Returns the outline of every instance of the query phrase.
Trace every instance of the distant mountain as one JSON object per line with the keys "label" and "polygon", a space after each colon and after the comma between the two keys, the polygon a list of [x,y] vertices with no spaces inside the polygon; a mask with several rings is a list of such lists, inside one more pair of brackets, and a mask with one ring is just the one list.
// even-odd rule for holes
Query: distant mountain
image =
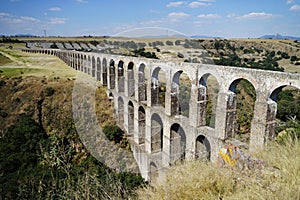
{"label": "distant mountain", "polygon": [[37,37],[35,35],[31,34],[16,34],[15,37]]}
{"label": "distant mountain", "polygon": [[276,35],[265,35],[259,38],[264,39],[268,39],[283,40],[300,40],[300,37],[289,36],[285,36],[278,34],[274,34]]}

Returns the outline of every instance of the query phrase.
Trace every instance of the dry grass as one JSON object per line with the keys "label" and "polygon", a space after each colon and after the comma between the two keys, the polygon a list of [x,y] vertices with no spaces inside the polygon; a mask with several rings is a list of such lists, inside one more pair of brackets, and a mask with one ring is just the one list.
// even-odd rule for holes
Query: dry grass
{"label": "dry grass", "polygon": [[271,144],[266,149],[259,153],[258,157],[266,162],[261,169],[256,169],[240,171],[236,169],[223,168],[214,166],[208,163],[199,162],[195,161],[186,163],[182,165],[173,167],[169,169],[167,177],[160,185],[151,186],[143,188],[138,191],[140,199],[271,199],[300,199],[300,192],[299,188],[300,182],[300,143],[290,141],[285,145]]}
{"label": "dry grass", "polygon": [[59,78],[70,79],[75,78],[77,74],[75,70],[66,65],[65,63],[53,56],[41,54],[35,54],[23,52],[13,49],[0,48],[0,53],[11,60],[12,62],[8,63],[4,65],[0,66],[0,70],[2,70],[4,75],[9,77],[20,76],[30,76],[45,77],[49,79]]}

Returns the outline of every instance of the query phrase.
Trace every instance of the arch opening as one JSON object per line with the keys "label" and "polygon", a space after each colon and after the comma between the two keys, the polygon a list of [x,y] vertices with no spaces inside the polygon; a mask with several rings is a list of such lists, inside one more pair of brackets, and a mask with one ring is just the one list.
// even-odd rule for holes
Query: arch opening
{"label": "arch opening", "polygon": [[80,67],[81,71],[80,69],[81,72],[85,72],[84,69],[85,71],[84,64],[84,59],[85,59],[83,55],[84,54],[81,54],[80,59]]}
{"label": "arch opening", "polygon": [[132,62],[131,61],[128,65],[127,75],[128,83],[128,95],[129,97],[133,97],[135,94],[135,87],[134,72],[134,63]]}
{"label": "arch opening", "polygon": [[158,114],[153,114],[151,118],[151,151],[152,153],[161,152],[163,147],[163,124],[161,118]]}
{"label": "arch opening", "polygon": [[240,141],[245,143],[245,147],[247,150],[250,139],[251,125],[254,113],[254,108],[256,100],[256,92],[254,87],[248,80],[244,79],[238,79],[233,81],[229,88],[227,99],[226,120],[226,129],[225,127],[226,134],[226,138],[234,138]]}
{"label": "arch opening", "polygon": [[107,86],[107,62],[106,58],[103,58],[102,65],[102,84],[103,86]]}
{"label": "arch opening", "polygon": [[199,135],[196,139],[195,156],[196,159],[203,161],[210,161],[211,153],[211,147],[210,143],[206,137],[202,135]]}
{"label": "arch opening", "polygon": [[140,105],[138,112],[138,122],[139,126],[138,137],[139,144],[141,144],[145,142],[145,138],[146,124],[146,116],[144,108],[141,106]]}
{"label": "arch opening", "polygon": [[208,74],[206,74],[201,77],[199,81],[198,94],[198,99],[197,104],[199,116],[198,122],[198,126],[208,126],[214,128],[215,128],[215,119],[217,103],[218,95],[220,88],[219,84],[217,80],[214,75]]}
{"label": "arch opening", "polygon": [[170,129],[170,162],[171,164],[183,161],[185,159],[186,151],[186,137],[185,132],[181,126],[178,124],[176,123],[172,125]]}
{"label": "arch opening", "polygon": [[141,64],[139,68],[138,75],[138,100],[141,101],[147,101],[147,78],[145,73],[146,67],[146,65],[145,64]]}
{"label": "arch opening", "polygon": [[128,135],[133,135],[134,131],[134,106],[132,102],[130,100],[128,103]]}
{"label": "arch opening", "polygon": [[94,55],[92,58],[92,77],[95,77],[96,75],[96,61]]}
{"label": "arch opening", "polygon": [[96,80],[99,81],[101,80],[101,61],[99,57],[97,57],[97,60],[96,67],[97,65],[96,70]]}
{"label": "arch opening", "polygon": [[91,67],[92,68],[91,62],[91,58],[92,57],[88,56],[87,63],[87,74],[89,75],[93,74],[92,73]]}
{"label": "arch opening", "polygon": [[118,64],[118,92],[124,92],[124,83],[125,81],[124,78],[125,80],[124,75],[124,63],[121,59]]}
{"label": "arch opening", "polygon": [[175,73],[175,74],[172,81],[171,92],[171,114],[174,115],[182,115],[186,117],[189,117],[189,107],[191,95],[191,82],[188,76],[185,72],[181,71],[179,71]]}
{"label": "arch opening", "polygon": [[159,67],[157,67],[153,72],[151,80],[151,105],[154,106],[160,106],[165,107],[165,103],[166,85],[166,75],[164,71]]}
{"label": "arch opening", "polygon": [[111,59],[110,61],[109,68],[109,87],[110,85],[109,89],[115,89],[115,64],[114,60]]}
{"label": "arch opening", "polygon": [[278,139],[284,138],[287,136],[292,136],[292,138],[300,138],[300,89],[292,86],[285,85],[275,89],[271,94],[269,98],[267,103],[266,132],[266,139],[272,140],[277,136],[279,136]]}
{"label": "arch opening", "polygon": [[87,62],[87,57],[85,54],[84,56],[83,64],[84,68],[84,73],[87,73],[88,69],[87,71],[87,64],[88,60]]}

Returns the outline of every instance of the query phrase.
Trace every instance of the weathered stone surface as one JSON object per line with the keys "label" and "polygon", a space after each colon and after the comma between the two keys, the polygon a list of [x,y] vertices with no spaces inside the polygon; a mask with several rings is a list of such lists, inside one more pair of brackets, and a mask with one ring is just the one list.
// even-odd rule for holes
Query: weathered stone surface
{"label": "weathered stone surface", "polygon": [[[162,176],[162,172],[175,160],[181,159],[183,154],[186,159],[206,157],[215,163],[218,159],[219,150],[223,148],[225,140],[234,137],[236,108],[236,97],[232,86],[240,79],[246,79],[252,84],[256,91],[256,99],[251,127],[250,142],[250,152],[263,147],[268,139],[273,137],[277,107],[276,102],[270,100],[276,89],[286,86],[292,86],[300,89],[300,74],[269,71],[223,66],[218,66],[209,64],[183,63],[124,56],[50,49],[23,49],[27,52],[42,53],[56,56],[73,68],[91,75],[103,85],[108,85],[108,92],[114,100],[117,122],[130,135],[134,135],[134,142],[131,147],[143,177],[147,180],[154,176]],[[208,76],[214,76],[219,85],[216,109],[215,128],[205,126],[206,104],[206,86],[199,80],[206,80]],[[190,113],[188,118],[180,114],[180,105],[178,98],[178,90],[174,85],[178,84],[178,74],[186,73],[190,80],[191,85]],[[164,71],[166,84],[165,99],[165,105],[161,106],[159,100],[159,79],[157,75],[159,70]],[[121,60],[124,64],[124,69],[124,74],[120,74],[114,63],[119,63]],[[256,166],[258,162],[250,159],[248,167]],[[100,70],[96,70],[97,77],[94,76],[95,63],[100,66]],[[124,76],[123,80],[116,78]],[[145,74],[149,75],[145,80]]]}

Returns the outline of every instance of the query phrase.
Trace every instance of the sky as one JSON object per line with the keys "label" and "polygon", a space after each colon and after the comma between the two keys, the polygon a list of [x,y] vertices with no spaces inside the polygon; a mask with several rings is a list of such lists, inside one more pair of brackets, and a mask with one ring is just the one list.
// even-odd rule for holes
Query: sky
{"label": "sky", "polygon": [[101,36],[105,35],[114,36],[118,35],[132,37],[146,35],[164,35],[183,34],[188,36],[195,35],[201,35],[230,38],[256,38],[268,34],[279,34],[300,37],[300,0],[190,0],[175,1],[165,0],[0,0],[0,35],[31,34],[39,36],[61,36],[80,36],[84,35]]}

